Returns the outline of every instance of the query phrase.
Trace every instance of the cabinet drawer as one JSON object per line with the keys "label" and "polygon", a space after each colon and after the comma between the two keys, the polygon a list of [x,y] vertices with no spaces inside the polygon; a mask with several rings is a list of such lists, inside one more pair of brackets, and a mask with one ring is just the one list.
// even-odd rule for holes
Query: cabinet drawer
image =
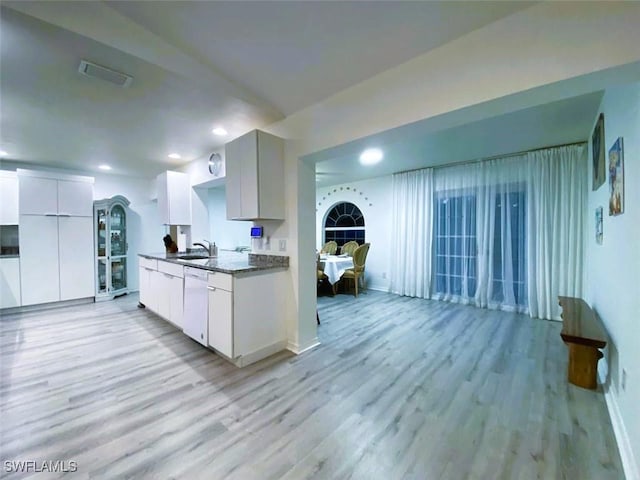
{"label": "cabinet drawer", "polygon": [[212,287],[223,289],[223,290],[232,291],[233,287],[233,275],[229,274],[217,272],[210,272],[208,275],[208,285]]}
{"label": "cabinet drawer", "polygon": [[157,270],[158,268],[158,261],[155,259],[151,259],[143,257],[139,257],[139,266],[143,268],[149,268],[147,269]]}
{"label": "cabinet drawer", "polygon": [[157,261],[157,267],[158,271],[169,274],[176,277],[184,278],[184,273],[183,266],[178,264],[162,261]]}

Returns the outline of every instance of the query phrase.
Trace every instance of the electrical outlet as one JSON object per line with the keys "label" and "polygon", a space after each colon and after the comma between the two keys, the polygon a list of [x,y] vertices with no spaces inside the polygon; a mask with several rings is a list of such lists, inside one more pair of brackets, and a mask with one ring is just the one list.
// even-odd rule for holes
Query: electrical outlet
{"label": "electrical outlet", "polygon": [[386,272],[382,272],[382,279],[386,279],[387,277],[387,276]]}
{"label": "electrical outlet", "polygon": [[279,242],[279,251],[284,252],[286,251],[286,239],[280,239]]}
{"label": "electrical outlet", "polygon": [[621,387],[622,391],[625,391],[626,389],[626,384],[627,374],[626,369],[623,368],[622,370],[621,381]]}

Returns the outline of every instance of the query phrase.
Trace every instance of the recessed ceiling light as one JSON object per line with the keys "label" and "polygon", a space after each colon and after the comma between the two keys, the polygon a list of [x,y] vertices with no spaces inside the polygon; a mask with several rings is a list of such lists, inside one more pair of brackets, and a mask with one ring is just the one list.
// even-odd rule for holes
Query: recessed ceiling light
{"label": "recessed ceiling light", "polygon": [[216,135],[221,136],[227,135],[227,130],[222,127],[217,127],[212,130],[212,133]]}
{"label": "recessed ceiling light", "polygon": [[181,155],[177,153],[172,153],[168,155],[169,158],[174,159],[181,159]]}
{"label": "recessed ceiling light", "polygon": [[380,149],[372,148],[373,149],[368,149],[362,152],[360,156],[360,163],[363,165],[373,165],[381,161],[383,157],[383,153]]}
{"label": "recessed ceiling light", "polygon": [[0,156],[7,156],[8,154],[9,153],[3,150],[0,150]]}
{"label": "recessed ceiling light", "polygon": [[108,165],[104,164],[103,165],[99,165],[99,167],[98,168],[102,170],[108,171],[112,169],[113,168]]}

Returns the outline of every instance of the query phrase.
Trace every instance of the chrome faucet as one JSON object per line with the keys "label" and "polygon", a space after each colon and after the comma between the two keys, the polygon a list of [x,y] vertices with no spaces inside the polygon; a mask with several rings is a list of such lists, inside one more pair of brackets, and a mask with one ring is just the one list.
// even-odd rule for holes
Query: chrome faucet
{"label": "chrome faucet", "polygon": [[192,244],[195,246],[200,246],[204,248],[207,252],[210,257],[214,257],[217,256],[217,247],[214,242],[212,243],[206,240],[202,241],[207,243],[207,245],[197,242]]}

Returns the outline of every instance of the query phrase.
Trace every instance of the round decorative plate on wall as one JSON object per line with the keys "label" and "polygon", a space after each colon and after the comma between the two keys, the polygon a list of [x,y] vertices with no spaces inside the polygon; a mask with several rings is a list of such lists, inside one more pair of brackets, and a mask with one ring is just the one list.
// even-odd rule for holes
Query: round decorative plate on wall
{"label": "round decorative plate on wall", "polygon": [[212,153],[210,157],[209,156],[208,167],[209,171],[212,175],[217,176],[219,175],[222,167],[222,159],[220,153]]}

